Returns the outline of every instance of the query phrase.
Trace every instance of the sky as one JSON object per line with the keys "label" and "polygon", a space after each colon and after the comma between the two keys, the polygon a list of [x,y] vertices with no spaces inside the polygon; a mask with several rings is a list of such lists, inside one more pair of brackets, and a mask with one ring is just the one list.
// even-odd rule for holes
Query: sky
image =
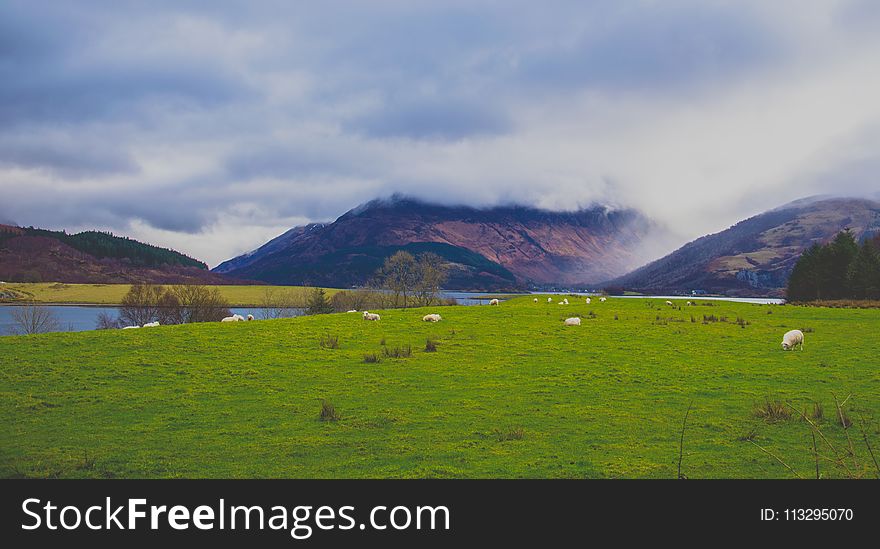
{"label": "sky", "polygon": [[511,203],[566,211],[597,204],[639,209],[671,230],[679,244],[797,198],[818,194],[877,195],[880,183],[880,3],[872,0],[676,1],[579,1],[563,2],[378,0],[342,2],[249,1],[3,0],[0,4],[0,221],[73,231],[97,228],[179,250],[215,265],[302,223],[331,220],[366,200],[398,193],[441,203],[486,206]]}

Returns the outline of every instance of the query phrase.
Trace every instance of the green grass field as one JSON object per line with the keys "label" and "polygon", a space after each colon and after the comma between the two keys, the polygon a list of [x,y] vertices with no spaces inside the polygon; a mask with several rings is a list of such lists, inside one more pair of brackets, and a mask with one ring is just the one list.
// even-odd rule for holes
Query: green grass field
{"label": "green grass field", "polygon": [[[810,425],[797,417],[771,424],[755,416],[756,405],[777,400],[811,411],[816,401],[825,408],[818,445],[822,477],[878,476],[861,433],[862,425],[875,453],[880,449],[880,311],[719,303],[670,309],[662,300],[610,298],[607,303],[556,305],[521,297],[496,307],[457,307],[382,311],[380,322],[366,322],[353,313],[256,322],[173,326],[136,330],[0,337],[0,476],[55,477],[601,477],[676,478],[682,420],[690,402],[681,472],[689,478],[717,477],[756,478],[796,476],[780,460],[804,478],[816,477]],[[793,327],[807,330],[805,351],[783,352],[781,334]],[[413,356],[365,364],[364,355],[409,345]],[[836,422],[835,393],[854,423],[849,431],[855,456],[848,456],[847,432]],[[318,419],[323,399],[332,402],[341,418],[336,422]],[[433,325],[420,320],[426,312],[441,312],[444,321]],[[563,327],[563,318],[583,315],[581,327]],[[339,348],[321,348],[321,338],[339,336]],[[437,339],[437,352],[424,352],[427,337]],[[703,315],[720,318],[704,324]]]}
{"label": "green grass field", "polygon": [[[21,299],[11,301],[19,301],[32,300],[40,303],[57,304],[118,305],[130,288],[130,284],[77,284],[55,283],[8,283],[0,286],[0,290],[11,290],[20,295]],[[235,307],[259,306],[267,288],[276,291],[294,290],[304,301],[296,306],[304,306],[308,288],[296,286],[232,285],[210,286],[219,289],[222,295]],[[326,288],[328,297],[340,290]]]}

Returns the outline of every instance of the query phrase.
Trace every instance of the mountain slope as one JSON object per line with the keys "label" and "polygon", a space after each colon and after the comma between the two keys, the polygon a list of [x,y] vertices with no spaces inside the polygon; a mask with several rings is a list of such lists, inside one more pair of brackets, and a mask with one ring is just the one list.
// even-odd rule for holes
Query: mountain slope
{"label": "mountain slope", "polygon": [[584,285],[622,273],[639,263],[634,250],[654,226],[640,214],[631,210],[612,211],[602,206],[575,212],[554,212],[522,207],[501,207],[485,209],[436,205],[394,196],[391,200],[376,200],[353,209],[329,224],[314,224],[293,229],[251,252],[220,264],[214,271],[242,278],[289,284],[308,283],[342,287],[365,283],[386,257],[398,250],[433,251],[446,259],[452,268],[448,287],[490,289],[535,284]]}
{"label": "mountain slope", "polygon": [[0,280],[26,282],[52,281],[70,283],[125,283],[138,282],[228,284],[237,282],[210,272],[205,264],[175,251],[146,244],[130,239],[100,232],[90,231],[74,234],[49,230],[0,225]]}
{"label": "mountain slope", "polygon": [[880,202],[865,199],[820,197],[799,200],[745,220],[723,231],[697,239],[664,257],[621,277],[608,281],[605,285],[656,293],[689,291],[694,289],[733,295],[781,295],[793,267],[802,252],[814,243],[827,241],[844,228],[850,227],[858,239],[880,231]]}

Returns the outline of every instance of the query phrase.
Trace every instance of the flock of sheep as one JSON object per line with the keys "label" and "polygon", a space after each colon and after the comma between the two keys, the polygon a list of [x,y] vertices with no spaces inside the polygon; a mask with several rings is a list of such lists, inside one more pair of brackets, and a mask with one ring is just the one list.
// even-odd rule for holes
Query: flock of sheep
{"label": "flock of sheep", "polygon": [[[783,350],[792,350],[796,348],[804,349],[804,335],[802,331],[797,329],[786,332],[783,337],[782,344]],[[568,317],[563,322],[564,326],[581,326],[581,317]],[[563,298],[563,300],[558,302],[559,305],[569,305],[568,298]],[[665,300],[667,306],[673,307],[677,306],[670,300]],[[589,305],[592,301],[590,297],[585,297],[585,303]],[[599,298],[599,302],[603,303],[608,300],[604,296]],[[547,297],[547,303],[553,303],[553,297]],[[694,306],[694,303],[687,301],[685,306]],[[499,300],[492,300],[491,304],[497,305]],[[538,298],[534,298],[532,302],[538,303]]]}
{"label": "flock of sheep", "polygon": [[220,322],[228,322],[249,321],[253,321],[255,317],[251,314],[248,314],[246,319],[241,315],[237,314],[233,314],[232,316],[222,318]]}
{"label": "flock of sheep", "polygon": [[142,326],[134,325],[130,326],[126,326],[122,328],[123,330],[130,329],[137,329],[142,327],[144,328],[148,328],[157,327],[161,324],[157,321],[153,321],[155,322],[146,323]]}
{"label": "flock of sheep", "polygon": [[[796,348],[804,349],[804,333],[800,330],[790,330],[783,335],[782,346],[783,350],[792,350]],[[223,318],[221,322],[254,321],[254,316],[250,313],[246,318],[238,313],[231,316]],[[441,314],[433,313],[422,316],[422,322],[438,322],[442,320]],[[366,321],[378,321],[382,319],[379,314],[362,311],[362,318]],[[564,326],[581,326],[581,317],[568,317],[563,322]],[[157,327],[161,324],[158,321],[144,324],[143,328]],[[500,306],[500,301],[496,297],[489,301],[489,306]],[[563,298],[557,305],[570,305],[568,298]],[[671,307],[676,307],[672,301],[666,299],[665,304]],[[121,329],[136,329],[142,326],[125,326]],[[589,305],[593,300],[589,297],[585,297],[585,303]],[[607,298],[603,296],[598,299],[600,303],[606,302]],[[553,297],[547,297],[547,303],[553,303]],[[694,305],[691,301],[687,301],[685,305],[690,306]],[[357,310],[349,310],[348,313],[357,313]],[[532,302],[539,303],[538,298],[534,298]]]}

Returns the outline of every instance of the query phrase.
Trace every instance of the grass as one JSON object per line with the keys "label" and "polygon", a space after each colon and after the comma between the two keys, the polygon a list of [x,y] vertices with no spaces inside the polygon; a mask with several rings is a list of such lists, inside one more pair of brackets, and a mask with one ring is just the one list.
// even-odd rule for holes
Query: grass
{"label": "grass", "polygon": [[[130,288],[130,284],[76,284],[54,283],[8,283],[1,286],[1,290],[12,290],[22,298],[9,302],[33,300],[40,303],[53,304],[108,305],[118,305]],[[303,287],[227,285],[211,286],[217,288],[233,307],[255,307],[261,304],[267,288],[277,291],[294,288],[299,290]],[[308,306],[304,299],[310,294],[306,291],[301,293],[304,301],[293,306]],[[334,289],[324,289],[329,298],[339,290]]]}
{"label": "grass", "polygon": [[[811,423],[817,424],[819,452],[827,452],[825,439],[842,453],[852,445],[861,465],[874,463],[867,447],[880,448],[880,368],[880,338],[864,337],[853,345],[853,334],[880,334],[880,310],[777,306],[714,302],[713,315],[750,322],[745,330],[734,322],[689,322],[708,311],[701,305],[671,309],[660,300],[611,298],[604,304],[549,305],[518,297],[497,307],[444,307],[442,324],[422,323],[421,316],[436,309],[385,310],[381,322],[366,322],[353,315],[340,314],[243,323],[172,326],[143,330],[66,333],[0,338],[0,477],[240,478],[409,477],[676,478],[680,458],[682,475],[692,478],[816,478]],[[767,400],[787,403],[798,416],[818,403],[825,408],[824,419],[767,422],[752,415]],[[781,351],[780,340],[785,330],[810,325],[805,351]],[[562,320],[594,310],[598,317],[578,327],[563,329]],[[341,344],[331,352],[317,344],[327,334],[339,334]],[[335,421],[321,421],[322,402],[333,404]],[[822,460],[822,478],[846,475]],[[841,428],[835,394],[853,427]],[[682,419],[692,401],[681,451]],[[423,349],[428,338],[436,343],[435,353]],[[406,359],[384,358],[387,354],[411,355]],[[667,322],[656,324],[657,310]]]}

